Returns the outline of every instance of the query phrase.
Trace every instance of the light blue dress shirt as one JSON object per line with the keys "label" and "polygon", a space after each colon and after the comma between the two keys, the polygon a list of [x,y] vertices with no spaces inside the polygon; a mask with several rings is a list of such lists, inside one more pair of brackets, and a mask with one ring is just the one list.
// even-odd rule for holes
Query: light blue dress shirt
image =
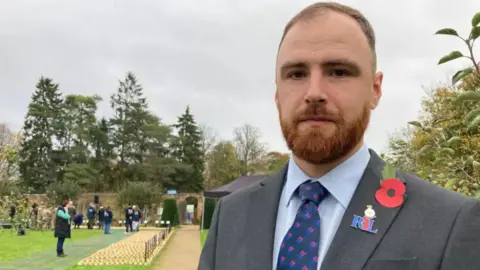
{"label": "light blue dress shirt", "polygon": [[321,202],[318,208],[321,222],[319,251],[318,260],[318,270],[324,258],[352,197],[370,159],[370,154],[367,146],[364,144],[354,155],[320,178],[312,178],[306,175],[297,165],[293,158],[289,160],[287,176],[279,202],[274,242],[273,270],[275,270],[277,262],[280,246],[286,233],[292,225],[296,215],[297,211],[301,204],[301,200],[295,192],[298,186],[310,179],[314,181],[318,181],[329,191],[329,195]]}

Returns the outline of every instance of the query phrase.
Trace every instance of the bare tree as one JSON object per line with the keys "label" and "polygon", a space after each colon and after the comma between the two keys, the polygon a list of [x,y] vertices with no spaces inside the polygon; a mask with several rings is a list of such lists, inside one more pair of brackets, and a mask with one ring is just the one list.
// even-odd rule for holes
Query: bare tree
{"label": "bare tree", "polygon": [[247,175],[256,172],[259,168],[260,164],[262,164],[262,159],[266,152],[266,145],[261,142],[261,134],[259,129],[249,124],[246,124],[241,127],[236,128],[234,131],[234,146],[235,144],[237,158],[240,164],[241,169],[240,170],[241,175]]}
{"label": "bare tree", "polygon": [[7,124],[4,123],[0,123],[0,180],[9,180],[18,173],[17,169],[16,164],[12,164],[11,159],[12,161],[12,155],[16,155],[18,149],[19,143],[18,136],[9,128]]}
{"label": "bare tree", "polygon": [[216,143],[217,139],[217,135],[216,133],[211,127],[206,124],[202,124],[200,125],[199,126],[200,130],[202,139],[201,138],[202,149],[202,153],[205,155],[211,151]]}

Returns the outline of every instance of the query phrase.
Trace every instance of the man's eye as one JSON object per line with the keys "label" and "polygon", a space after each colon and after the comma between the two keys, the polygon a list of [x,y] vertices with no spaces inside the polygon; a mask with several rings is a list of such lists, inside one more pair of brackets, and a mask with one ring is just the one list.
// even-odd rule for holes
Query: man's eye
{"label": "man's eye", "polygon": [[289,73],[288,77],[294,79],[299,79],[303,78],[307,76],[306,72],[300,71],[297,71]]}
{"label": "man's eye", "polygon": [[338,77],[342,77],[349,76],[350,74],[350,72],[344,69],[336,69],[331,71],[330,72],[330,76]]}

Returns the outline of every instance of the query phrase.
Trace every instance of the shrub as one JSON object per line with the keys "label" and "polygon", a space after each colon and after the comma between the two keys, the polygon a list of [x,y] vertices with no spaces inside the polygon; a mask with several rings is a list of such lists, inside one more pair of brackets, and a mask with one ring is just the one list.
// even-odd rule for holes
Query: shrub
{"label": "shrub", "polygon": [[179,218],[176,200],[174,199],[165,199],[163,205],[163,211],[161,219],[163,221],[170,221],[171,226],[175,226],[179,225]]}
{"label": "shrub", "polygon": [[156,185],[146,182],[128,182],[117,194],[117,200],[119,205],[123,207],[127,205],[138,205],[141,209],[146,208],[150,208],[152,204],[156,203],[158,199],[161,195],[160,188]]}
{"label": "shrub", "polygon": [[204,210],[205,212],[203,213],[204,217],[203,222],[204,222],[203,227],[205,229],[209,229],[210,227],[214,211],[216,206],[216,202],[215,199],[209,198],[205,198],[205,203]]}
{"label": "shrub", "polygon": [[51,203],[55,205],[61,205],[64,200],[74,200],[80,192],[81,190],[80,186],[75,182],[70,180],[66,180],[60,183],[54,183],[50,184],[47,188],[47,195],[50,200]]}

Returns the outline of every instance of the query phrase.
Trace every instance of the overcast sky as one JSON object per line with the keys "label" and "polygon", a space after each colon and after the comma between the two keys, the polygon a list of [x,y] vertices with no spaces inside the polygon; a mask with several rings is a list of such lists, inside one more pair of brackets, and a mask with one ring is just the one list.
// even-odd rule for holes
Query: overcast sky
{"label": "overcast sky", "polygon": [[[265,142],[274,150],[286,151],[279,127],[274,101],[274,67],[277,47],[285,24],[293,15],[314,1],[268,0],[186,0],[120,1],[0,0],[0,122],[7,122],[14,130],[21,127],[34,86],[41,75],[53,78],[63,93],[99,94],[104,98],[98,115],[110,116],[109,97],[118,87],[118,80],[123,78],[127,71],[133,71],[138,77],[148,99],[150,108],[168,124],[173,123],[189,103],[198,123],[206,123],[214,129],[222,139],[231,139],[233,127],[249,123],[260,128]],[[443,82],[458,68],[468,63],[461,61],[440,66],[435,65],[439,58],[454,49],[464,50],[460,41],[450,37],[432,35],[437,29],[454,26],[462,35],[468,34],[472,15],[480,10],[479,0],[406,0],[402,1],[352,0],[339,2],[356,7],[367,16],[376,31],[379,69],[385,73],[382,99],[378,108],[373,114],[366,138],[367,144],[379,152],[386,149],[388,135],[417,117],[424,88]]]}

